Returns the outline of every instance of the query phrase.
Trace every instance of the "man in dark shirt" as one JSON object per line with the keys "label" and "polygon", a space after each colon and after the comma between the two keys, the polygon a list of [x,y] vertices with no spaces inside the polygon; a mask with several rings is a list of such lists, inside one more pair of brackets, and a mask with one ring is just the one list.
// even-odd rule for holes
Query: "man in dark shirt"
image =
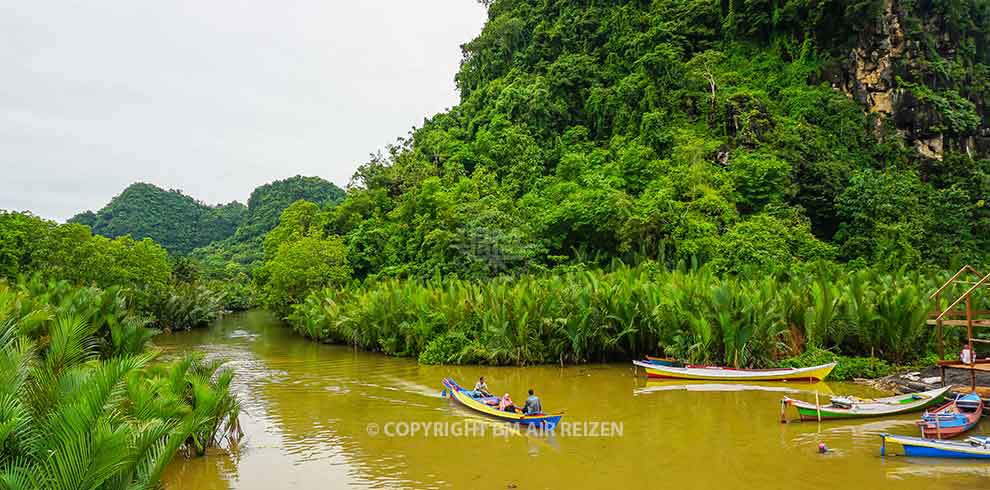
{"label": "man in dark shirt", "polygon": [[537,414],[542,413],[542,409],[540,400],[534,393],[534,389],[529,389],[528,392],[529,396],[526,401],[523,410],[523,414]]}

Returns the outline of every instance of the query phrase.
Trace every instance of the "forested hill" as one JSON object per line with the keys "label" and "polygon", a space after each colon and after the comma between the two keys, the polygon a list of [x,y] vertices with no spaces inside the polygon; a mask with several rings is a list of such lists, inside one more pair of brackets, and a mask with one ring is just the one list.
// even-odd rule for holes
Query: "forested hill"
{"label": "forested hill", "polygon": [[[135,182],[98,211],[81,213],[68,221],[89,225],[95,234],[111,237],[130,235],[136,239],[151,238],[172,253],[187,254],[198,248],[222,242],[230,246],[257,240],[275,226],[282,211],[296,200],[306,200],[320,203],[340,201],[345,192],[332,183],[317,177],[296,176],[260,186],[253,191],[247,205],[236,202],[220,206],[209,206],[175,190],[164,190],[150,184]],[[260,242],[257,247],[260,255]]]}
{"label": "forested hill", "polygon": [[238,228],[235,238],[239,241],[246,241],[261,237],[275,227],[282,212],[295,201],[305,200],[321,204],[334,204],[344,199],[345,192],[341,188],[330,182],[318,177],[295,176],[263,185],[255,189],[248,198],[247,215],[243,225]]}
{"label": "forested hill", "polygon": [[984,200],[990,187],[990,132],[987,117],[990,0],[853,0],[693,0],[609,1],[491,0],[484,32],[463,47],[464,57],[457,77],[461,104],[431,119],[384,155],[362,166],[355,175],[356,188],[329,214],[324,233],[343,236],[353,274],[483,276],[505,269],[537,270],[563,263],[649,256],[715,262],[723,271],[748,264],[781,265],[819,259],[876,261],[883,266],[947,265],[953,259],[987,263],[990,216]]}
{"label": "forested hill", "polygon": [[236,232],[226,238],[195,250],[191,255],[200,261],[206,275],[217,278],[234,276],[242,272],[248,274],[256,263],[261,260],[263,254],[262,247],[263,237],[276,226],[283,211],[293,203],[300,200],[312,202],[329,208],[344,199],[345,192],[334,184],[318,177],[295,176],[260,186],[253,191],[248,201],[246,217],[243,223],[237,228]]}
{"label": "forested hill", "polygon": [[235,202],[217,207],[208,206],[176,190],[165,190],[147,183],[136,183],[129,186],[97,212],[88,211],[74,216],[69,222],[89,225],[95,234],[113,238],[130,234],[135,239],[151,238],[170,252],[184,254],[196,248],[231,235],[244,220],[247,210],[243,204]]}

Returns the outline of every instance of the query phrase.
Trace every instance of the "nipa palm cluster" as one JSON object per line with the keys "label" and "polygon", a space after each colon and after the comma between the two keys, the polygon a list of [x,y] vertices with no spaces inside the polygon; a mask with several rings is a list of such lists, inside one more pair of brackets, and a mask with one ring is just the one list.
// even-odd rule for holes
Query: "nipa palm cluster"
{"label": "nipa palm cluster", "polygon": [[179,453],[204,454],[208,447],[233,444],[240,433],[237,421],[239,406],[229,389],[232,373],[194,354],[172,363],[159,363],[146,347],[154,331],[128,310],[122,291],[72,287],[67,284],[34,282],[12,286],[0,282],[0,489],[155,489],[167,464]]}
{"label": "nipa palm cluster", "polygon": [[813,347],[847,355],[875,356],[894,363],[908,362],[926,355],[931,347],[931,333],[924,320],[931,305],[927,298],[941,275],[905,271],[883,272],[871,269],[851,269],[833,264],[810,265],[802,269],[771,272],[755,270],[732,274],[717,274],[712,268],[666,267],[648,263],[634,267],[617,264],[605,271],[590,270],[479,281],[455,280],[384,280],[357,287],[314,291],[289,318],[295,330],[318,341],[344,343],[393,355],[416,356],[424,363],[477,363],[498,364],[575,363],[629,358],[646,354],[666,354],[694,362],[718,363],[735,366],[769,366]]}

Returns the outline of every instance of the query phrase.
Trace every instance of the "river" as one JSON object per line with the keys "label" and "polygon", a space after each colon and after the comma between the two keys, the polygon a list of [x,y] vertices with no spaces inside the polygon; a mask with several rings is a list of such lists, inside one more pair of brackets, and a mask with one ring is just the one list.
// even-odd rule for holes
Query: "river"
{"label": "river", "polygon": [[[916,434],[912,416],[883,420],[779,423],[779,400],[786,392],[813,401],[815,392],[878,395],[861,386],[845,383],[767,384],[750,388],[714,384],[649,383],[625,364],[554,367],[497,368],[477,366],[420,366],[413,360],[399,359],[306,341],[265,312],[255,311],[226,317],[208,329],[157,337],[155,343],[168,356],[195,349],[227,360],[236,373],[234,388],[242,404],[241,421],[245,435],[235,454],[215,451],[200,459],[176,458],[165,474],[166,489],[213,490],[377,488],[382,489],[618,489],[622,488],[731,489],[804,489],[871,488],[926,489],[990,487],[990,464],[879,456],[879,432]],[[486,375],[493,392],[511,392],[517,402],[523,402],[526,388],[535,387],[546,411],[566,410],[567,434],[546,435],[506,430],[501,424],[477,416],[440,395],[440,379],[451,375],[463,385],[472,385],[479,375]],[[820,441],[832,450],[823,456],[816,452]]]}

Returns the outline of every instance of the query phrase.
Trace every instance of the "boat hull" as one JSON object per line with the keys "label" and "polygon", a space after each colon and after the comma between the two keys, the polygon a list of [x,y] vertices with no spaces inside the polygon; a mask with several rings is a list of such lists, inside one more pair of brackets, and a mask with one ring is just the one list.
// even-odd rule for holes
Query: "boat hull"
{"label": "boat hull", "polygon": [[741,370],[706,366],[702,367],[689,366],[685,367],[666,366],[640,361],[633,361],[636,366],[644,368],[649,378],[733,381],[816,381],[825,379],[834,368],[836,363],[832,363],[806,368],[795,368],[760,370]]}
{"label": "boat hull", "polygon": [[883,443],[880,455],[885,455],[887,442],[902,445],[905,456],[962,459],[990,459],[990,448],[985,444],[981,446],[965,442],[947,441],[920,438],[916,437],[898,436],[882,433]]}
{"label": "boat hull", "polygon": [[547,430],[553,430],[559,423],[563,416],[563,413],[553,414],[546,414],[526,415],[515,412],[505,412],[481,402],[469,395],[469,391],[462,388],[455,382],[449,378],[443,380],[443,386],[450,397],[462,405],[492,418],[521,425],[532,426]]}
{"label": "boat hull", "polygon": [[875,400],[865,400],[861,403],[855,404],[853,408],[848,409],[827,405],[819,407],[814,404],[786,397],[782,400],[786,404],[795,408],[800,419],[804,421],[812,421],[820,419],[827,420],[865,418],[881,417],[905,414],[926,409],[942,402],[950,387],[918,393],[882,398]]}

